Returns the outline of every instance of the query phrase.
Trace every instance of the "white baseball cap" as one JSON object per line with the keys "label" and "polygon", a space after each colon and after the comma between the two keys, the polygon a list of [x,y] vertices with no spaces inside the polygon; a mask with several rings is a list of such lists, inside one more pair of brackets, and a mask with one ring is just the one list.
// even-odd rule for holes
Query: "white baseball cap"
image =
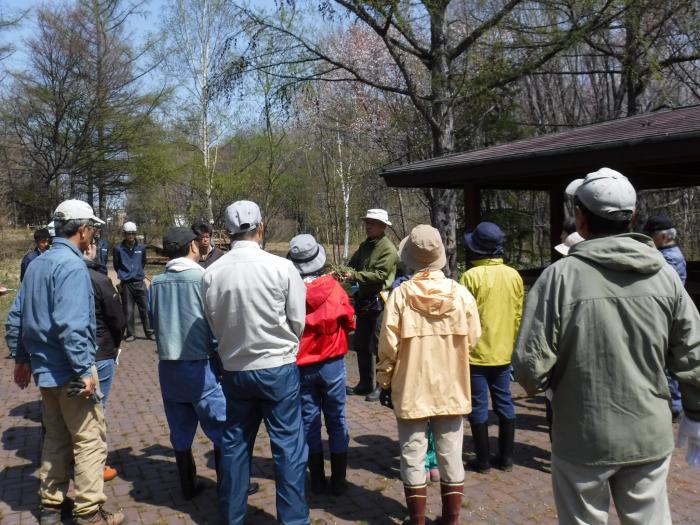
{"label": "white baseball cap", "polygon": [[362,220],[371,219],[379,221],[389,226],[392,224],[389,220],[387,211],[383,209],[370,209],[366,211],[366,215],[361,218]]}
{"label": "white baseball cap", "polygon": [[260,210],[257,204],[251,201],[241,200],[233,203],[227,207],[225,214],[226,225],[231,234],[244,233],[256,229],[262,222],[262,218]]}
{"label": "white baseball cap", "polygon": [[600,217],[611,220],[619,221],[631,219],[636,205],[636,190],[625,176],[618,172],[609,168],[603,167],[597,171],[587,174],[585,178],[572,181],[567,187],[565,191],[568,195],[577,197],[589,211]]}
{"label": "white baseball cap", "polygon": [[134,222],[128,221],[124,223],[123,228],[123,232],[128,233],[136,233],[137,231],[137,226]]}
{"label": "white baseball cap", "polygon": [[53,214],[54,221],[84,220],[88,220],[95,224],[106,224],[95,215],[93,209],[89,204],[83,201],[75,199],[70,199],[62,202],[58,205]]}

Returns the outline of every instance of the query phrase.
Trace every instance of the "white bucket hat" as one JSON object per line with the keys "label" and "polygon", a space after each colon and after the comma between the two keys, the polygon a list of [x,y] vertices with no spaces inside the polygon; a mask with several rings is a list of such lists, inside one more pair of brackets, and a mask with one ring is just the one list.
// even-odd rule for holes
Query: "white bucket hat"
{"label": "white bucket hat", "polygon": [[573,232],[565,238],[564,242],[558,245],[554,248],[557,252],[564,256],[567,256],[571,247],[585,240],[581,235],[576,232]]}
{"label": "white bucket hat", "polygon": [[387,211],[383,209],[368,209],[365,216],[360,219],[365,220],[370,219],[379,221],[389,226],[393,225],[389,220]]}
{"label": "white bucket hat", "polygon": [[324,248],[315,239],[311,234],[301,234],[294,237],[290,240],[287,258],[291,260],[301,275],[306,276],[319,272],[325,266],[326,260],[326,254]]}

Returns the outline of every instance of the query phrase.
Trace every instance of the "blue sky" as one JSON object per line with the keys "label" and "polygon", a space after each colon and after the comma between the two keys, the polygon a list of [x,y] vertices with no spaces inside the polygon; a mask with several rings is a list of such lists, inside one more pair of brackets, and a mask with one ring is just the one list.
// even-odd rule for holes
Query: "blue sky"
{"label": "blue sky", "polygon": [[[0,40],[3,44],[12,43],[17,50],[6,62],[5,66],[11,68],[21,68],[26,58],[24,54],[22,41],[30,37],[34,28],[35,14],[36,7],[44,5],[50,6],[59,2],[52,0],[0,0],[0,12],[4,17],[8,18],[12,15],[29,9],[30,11],[18,28],[6,30],[0,34]],[[160,13],[163,5],[167,0],[146,0],[141,9],[144,13],[133,15],[129,21],[130,29],[138,41],[144,39],[148,32],[156,30],[159,24]]]}

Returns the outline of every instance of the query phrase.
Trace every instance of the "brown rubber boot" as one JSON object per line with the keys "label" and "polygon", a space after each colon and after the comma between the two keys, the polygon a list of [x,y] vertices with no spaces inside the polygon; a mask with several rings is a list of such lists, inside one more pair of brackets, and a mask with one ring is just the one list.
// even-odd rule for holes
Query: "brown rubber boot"
{"label": "brown rubber boot", "polygon": [[458,525],[462,499],[463,495],[463,483],[441,483],[442,517],[436,522],[442,525]]}
{"label": "brown rubber boot", "polygon": [[404,488],[407,505],[409,513],[409,519],[408,523],[411,525],[425,525],[425,516],[427,497],[427,486],[417,487],[409,487],[405,486]]}

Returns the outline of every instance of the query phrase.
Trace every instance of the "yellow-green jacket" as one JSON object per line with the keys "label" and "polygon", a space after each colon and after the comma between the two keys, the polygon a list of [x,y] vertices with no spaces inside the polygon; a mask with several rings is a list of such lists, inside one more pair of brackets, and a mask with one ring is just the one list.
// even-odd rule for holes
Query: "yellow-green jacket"
{"label": "yellow-green jacket", "polygon": [[524,291],[522,278],[516,270],[504,264],[502,258],[489,258],[472,261],[474,267],[463,273],[459,282],[468,289],[476,299],[481,325],[482,334],[475,348],[470,355],[470,364],[482,366],[495,366],[506,365],[510,363],[517,333],[522,315]]}

